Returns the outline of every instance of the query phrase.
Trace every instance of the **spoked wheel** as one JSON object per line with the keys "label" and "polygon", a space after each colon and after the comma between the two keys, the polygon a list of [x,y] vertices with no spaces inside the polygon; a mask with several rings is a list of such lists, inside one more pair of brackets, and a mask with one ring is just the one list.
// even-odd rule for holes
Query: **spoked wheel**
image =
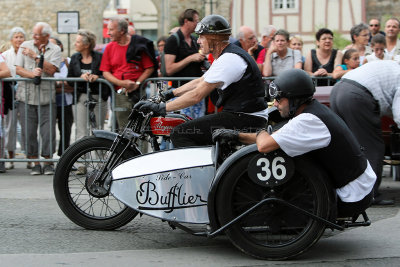
{"label": "spoked wheel", "polygon": [[[109,153],[109,150],[113,142],[105,139],[90,136],[82,139],[68,148],[58,162],[54,177],[53,184],[56,199],[61,209],[70,220],[79,225],[87,229],[104,230],[111,230],[122,226],[130,222],[137,214],[137,212],[128,207],[108,193],[108,189],[92,183]],[[139,151],[126,150],[122,156],[120,162],[138,155]],[[122,152],[117,150],[118,155]]]}
{"label": "spoked wheel", "polygon": [[[271,202],[256,209],[226,230],[226,234],[234,245],[244,252],[256,258],[277,260],[295,257],[306,250],[319,240],[325,229],[325,225],[281,203]],[[329,209],[326,185],[319,175],[311,176],[309,170],[303,172],[298,168],[310,168],[310,166],[296,163],[296,170],[290,180],[283,184],[272,188],[256,184],[249,178],[247,167],[249,162],[256,154],[251,154],[238,161],[224,176],[218,189],[217,202],[217,216],[222,226],[266,198],[278,198],[286,201],[320,217],[327,218]]]}

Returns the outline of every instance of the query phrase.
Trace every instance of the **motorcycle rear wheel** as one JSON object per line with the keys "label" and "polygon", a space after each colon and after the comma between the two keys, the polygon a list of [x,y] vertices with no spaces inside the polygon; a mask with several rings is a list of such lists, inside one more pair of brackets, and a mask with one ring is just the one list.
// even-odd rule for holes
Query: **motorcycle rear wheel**
{"label": "motorcycle rear wheel", "polygon": [[[325,229],[325,225],[293,209],[279,203],[266,204],[253,211],[224,232],[235,246],[245,253],[259,259],[280,260],[292,258],[304,252],[319,240]],[[256,154],[250,154],[237,162],[225,175],[218,190],[217,199],[217,214],[220,224],[224,225],[265,198],[274,197],[282,199],[323,218],[327,218],[329,213],[328,188],[320,173],[313,171],[312,166],[305,161],[296,164],[296,170],[294,176],[284,184],[274,187],[272,192],[270,188],[257,185],[248,177],[247,170],[248,163]]]}
{"label": "motorcycle rear wheel", "polygon": [[[53,188],[58,205],[67,217],[76,224],[87,229],[98,230],[112,230],[121,227],[125,225],[135,218],[138,212],[128,207],[108,193],[101,196],[96,196],[89,191],[87,187],[87,181],[88,177],[93,177],[95,172],[101,170],[101,165],[106,159],[109,150],[113,142],[106,139],[90,136],[82,139],[76,142],[66,150],[60,159],[57,165],[53,180]],[[127,150],[122,156],[120,162],[138,155],[138,151]],[[122,152],[117,149],[118,155]]]}

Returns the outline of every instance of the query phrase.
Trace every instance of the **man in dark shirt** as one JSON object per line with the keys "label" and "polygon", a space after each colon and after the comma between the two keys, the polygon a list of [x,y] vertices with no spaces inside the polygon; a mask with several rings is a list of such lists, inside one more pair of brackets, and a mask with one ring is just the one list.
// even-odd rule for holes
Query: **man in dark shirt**
{"label": "man in dark shirt", "polygon": [[[179,20],[180,27],[178,31],[167,39],[164,49],[165,57],[165,64],[167,75],[174,77],[199,77],[203,75],[201,68],[206,56],[199,52],[199,46],[197,43],[197,39],[191,35],[194,31],[196,26],[199,21],[199,16],[197,11],[193,9],[187,9],[180,15]],[[173,82],[173,87],[178,87],[184,83]],[[179,40],[176,38],[179,37]]]}

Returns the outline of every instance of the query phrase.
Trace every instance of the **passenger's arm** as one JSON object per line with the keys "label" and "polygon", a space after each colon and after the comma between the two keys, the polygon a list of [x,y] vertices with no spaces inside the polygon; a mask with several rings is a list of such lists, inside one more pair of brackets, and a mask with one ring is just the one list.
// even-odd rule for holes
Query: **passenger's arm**
{"label": "passenger's arm", "polygon": [[256,142],[257,146],[259,152],[263,153],[267,153],[275,150],[281,147],[279,145],[272,137],[272,136],[265,131],[261,131],[256,138]]}
{"label": "passenger's arm", "polygon": [[240,142],[244,144],[252,144],[256,143],[256,133],[239,133],[238,139],[239,141]]}

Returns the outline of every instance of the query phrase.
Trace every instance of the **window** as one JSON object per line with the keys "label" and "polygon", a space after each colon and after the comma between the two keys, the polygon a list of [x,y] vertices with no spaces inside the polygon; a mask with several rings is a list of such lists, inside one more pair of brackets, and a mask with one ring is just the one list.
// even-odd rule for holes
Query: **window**
{"label": "window", "polygon": [[273,5],[274,12],[297,12],[298,6],[298,0],[274,0]]}

